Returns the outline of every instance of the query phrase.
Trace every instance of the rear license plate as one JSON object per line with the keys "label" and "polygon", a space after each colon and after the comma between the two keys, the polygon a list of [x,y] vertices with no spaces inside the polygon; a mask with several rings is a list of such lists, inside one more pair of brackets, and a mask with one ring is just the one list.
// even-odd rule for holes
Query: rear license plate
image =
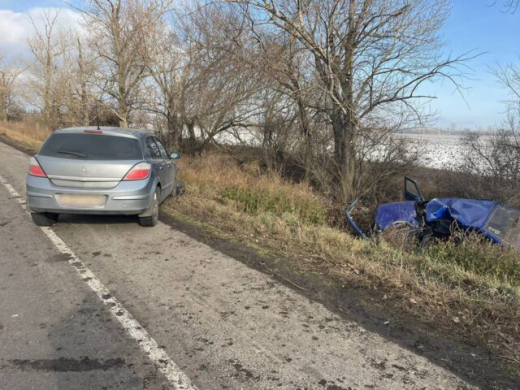
{"label": "rear license plate", "polygon": [[106,196],[104,195],[92,195],[70,194],[60,194],[56,196],[58,204],[62,207],[92,208],[97,208],[105,206]]}

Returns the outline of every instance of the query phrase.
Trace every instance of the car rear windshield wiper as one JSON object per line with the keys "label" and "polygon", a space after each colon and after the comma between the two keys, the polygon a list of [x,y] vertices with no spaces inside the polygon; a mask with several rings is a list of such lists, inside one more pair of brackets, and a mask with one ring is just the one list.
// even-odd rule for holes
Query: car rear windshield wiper
{"label": "car rear windshield wiper", "polygon": [[86,154],[78,152],[70,151],[57,151],[57,153],[62,154],[64,154],[74,156],[81,158],[86,158],[87,156]]}

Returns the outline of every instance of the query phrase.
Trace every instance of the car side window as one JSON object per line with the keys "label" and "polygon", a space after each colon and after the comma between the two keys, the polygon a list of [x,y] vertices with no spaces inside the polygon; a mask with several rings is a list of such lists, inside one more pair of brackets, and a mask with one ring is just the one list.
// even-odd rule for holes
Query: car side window
{"label": "car side window", "polygon": [[165,159],[169,159],[169,155],[164,146],[159,139],[155,138],[154,138],[158,147],[162,158]]}
{"label": "car side window", "polygon": [[151,157],[156,158],[161,158],[161,153],[153,137],[150,137],[146,138],[146,147]]}

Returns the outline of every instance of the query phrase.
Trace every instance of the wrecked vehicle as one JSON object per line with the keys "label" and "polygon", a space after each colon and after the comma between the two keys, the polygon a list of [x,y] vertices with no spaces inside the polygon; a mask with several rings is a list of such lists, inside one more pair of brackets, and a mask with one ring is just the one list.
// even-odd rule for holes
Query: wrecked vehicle
{"label": "wrecked vehicle", "polygon": [[[376,210],[371,234],[378,234],[395,227],[405,227],[408,236],[417,238],[420,246],[424,246],[433,239],[449,240],[455,231],[461,231],[467,233],[475,232],[491,242],[515,248],[520,250],[520,210],[502,204],[491,200],[480,200],[457,198],[436,198],[429,200],[424,199],[416,182],[409,178],[405,177],[404,184],[404,193],[405,201],[382,204]],[[359,236],[365,238],[368,236],[357,226],[351,214],[357,202],[353,202],[345,212],[348,223]]]}

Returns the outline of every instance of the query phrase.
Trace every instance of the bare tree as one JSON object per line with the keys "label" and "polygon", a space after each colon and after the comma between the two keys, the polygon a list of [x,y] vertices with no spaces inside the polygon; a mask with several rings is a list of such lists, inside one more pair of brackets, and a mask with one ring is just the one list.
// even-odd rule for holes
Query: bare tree
{"label": "bare tree", "polygon": [[254,119],[259,112],[255,100],[261,90],[260,79],[251,73],[250,69],[230,54],[236,47],[236,42],[242,38],[244,20],[243,15],[237,14],[233,8],[221,7],[215,8],[202,6],[198,8],[198,12],[190,18],[190,24],[184,28],[189,39],[192,56],[192,73],[189,79],[189,92],[186,96],[186,117],[191,139],[196,126],[200,136],[199,151],[215,139],[217,135],[235,128],[243,128],[254,125]]}
{"label": "bare tree", "polygon": [[487,190],[486,197],[490,194],[495,198],[518,205],[520,201],[518,194],[520,189],[520,68],[513,64],[500,66],[495,69],[496,78],[504,85],[510,97],[504,102],[506,107],[506,117],[502,125],[492,134],[471,133],[465,138],[464,143],[468,151],[462,165],[461,170],[484,178]]}
{"label": "bare tree", "polygon": [[237,127],[251,125],[247,121],[254,115],[255,109],[252,98],[257,90],[257,79],[249,76],[245,67],[233,57],[229,55],[239,23],[236,14],[224,12],[220,9],[205,7],[195,4],[192,10],[183,14],[174,14],[169,23],[157,24],[155,30],[150,30],[146,47],[147,69],[153,80],[148,96],[155,97],[149,105],[149,110],[163,117],[173,146],[178,147],[184,132],[186,132],[188,151],[192,153],[200,152],[213,141],[216,136]]}
{"label": "bare tree", "polygon": [[[276,116],[276,128],[270,114],[265,116],[267,120],[264,127],[264,134],[269,137],[264,142],[276,136],[275,132],[280,132],[281,137],[276,138],[287,140],[288,132],[292,127],[299,135],[300,141],[293,145],[296,158],[300,159],[306,176],[310,173],[310,162],[316,149],[316,130],[319,127],[313,126],[313,118],[317,117],[320,111],[320,102],[323,98],[323,94],[315,85],[316,78],[305,60],[305,52],[292,35],[285,32],[274,33],[262,26],[256,26],[253,21],[250,26],[250,34],[249,45],[253,44],[254,50],[235,50],[234,55],[242,54],[240,61],[250,66],[261,78],[268,95],[278,96],[278,98],[266,103],[266,113],[272,113],[278,111],[280,115]],[[276,154],[284,153],[280,148],[281,144],[276,145]],[[281,120],[282,115],[286,120]]]}
{"label": "bare tree", "polygon": [[57,75],[61,68],[59,63],[60,59],[69,48],[69,43],[66,38],[65,32],[57,27],[57,23],[60,12],[57,10],[45,10],[41,12],[43,24],[42,28],[38,27],[33,18],[29,18],[34,28],[34,33],[28,39],[28,44],[35,61],[33,67],[31,68],[33,76],[33,89],[40,101],[40,106],[42,110],[45,122],[50,125],[51,119],[56,117],[56,111],[60,100],[58,94],[53,94]]}
{"label": "bare tree", "polygon": [[92,96],[93,95],[92,88],[93,78],[95,71],[95,63],[87,45],[87,48],[84,41],[78,34],[75,39],[77,44],[75,45],[77,60],[77,90],[76,94],[79,96],[80,104],[80,111],[78,118],[82,125],[87,126],[90,124],[90,115]]}
{"label": "bare tree", "polygon": [[[495,76],[499,80],[509,93],[509,98],[505,102],[509,117],[517,117],[520,113],[520,66],[516,64],[508,64],[504,66],[497,66],[494,71]],[[509,120],[509,124],[511,124],[511,120]]]}
{"label": "bare tree", "polygon": [[406,123],[414,116],[420,123],[424,114],[420,109],[419,100],[434,98],[421,88],[422,84],[437,77],[446,77],[455,82],[456,65],[469,58],[465,56],[443,58],[439,51],[442,47],[439,32],[449,13],[448,1],[411,0],[402,1],[384,0],[329,0],[325,1],[311,0],[304,1],[286,0],[275,1],[261,0],[239,0],[238,3],[255,24],[268,24],[291,35],[306,54],[306,59],[313,68],[319,82],[318,86],[327,96],[326,104],[321,108],[329,117],[334,140],[334,153],[339,179],[344,182],[345,198],[355,197],[359,189],[358,150],[363,133],[371,130],[370,123],[380,123],[386,112],[386,127],[393,128],[406,117]]}
{"label": "bare tree", "polygon": [[[99,64],[97,76],[97,85],[101,92],[108,97],[108,101],[101,99],[119,118],[121,127],[128,127],[132,112],[139,106],[139,91],[146,75],[147,65],[144,50],[145,35],[142,31],[152,28],[159,21],[169,5],[170,0],[89,0],[88,7],[82,10],[85,18],[85,24],[88,28],[91,47],[98,57]],[[115,107],[110,103],[115,102]]]}
{"label": "bare tree", "polygon": [[0,121],[6,121],[11,117],[11,113],[16,105],[15,93],[16,83],[21,74],[26,70],[26,68],[21,60],[17,59],[9,61],[5,60],[0,53]]}
{"label": "bare tree", "polygon": [[[514,13],[517,11],[520,5],[520,0],[503,0],[503,8],[508,12],[513,14]],[[498,2],[498,0],[495,0],[494,4]]]}
{"label": "bare tree", "polygon": [[[493,72],[496,78],[504,87],[508,95],[504,102],[506,113],[502,125],[496,128],[492,134],[483,134],[479,132],[474,132],[467,135],[464,140],[464,144],[468,152],[460,168],[463,172],[473,174],[472,180],[476,182],[471,185],[481,197],[495,198],[516,205],[520,205],[520,198],[519,194],[520,188],[520,68],[518,64],[511,63],[504,65],[498,65],[494,67]],[[520,0],[505,0],[501,3],[507,12],[515,13],[520,5]],[[493,4],[500,3],[496,0]]]}
{"label": "bare tree", "polygon": [[144,50],[147,66],[147,70],[151,80],[147,83],[145,92],[146,98],[144,108],[162,120],[166,131],[167,143],[175,149],[179,149],[182,138],[184,123],[183,124],[181,102],[184,95],[183,88],[185,84],[184,79],[190,66],[190,54],[185,51],[185,47],[177,35],[175,15],[169,19],[162,20],[146,31],[146,42],[144,46]]}

